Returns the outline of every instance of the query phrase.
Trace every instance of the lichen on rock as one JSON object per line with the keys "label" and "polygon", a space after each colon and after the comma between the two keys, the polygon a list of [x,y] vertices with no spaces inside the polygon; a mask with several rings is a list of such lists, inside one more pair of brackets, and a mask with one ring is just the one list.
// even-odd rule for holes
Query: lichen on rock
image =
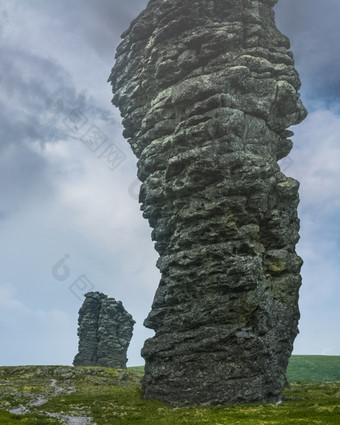
{"label": "lichen on rock", "polygon": [[130,25],[117,49],[116,62],[109,79],[114,93],[113,104],[119,107],[123,118],[124,134],[138,159],[138,176],[142,183],[140,199],[143,216],[149,220],[155,247],[160,256],[157,265],[162,275],[146,325],[155,331],[155,336],[146,341],[142,353],[146,361],[143,398],[155,398],[171,404],[219,404],[278,400],[286,382],[285,372],[298,330],[298,293],[301,282],[300,269],[303,262],[294,249],[299,237],[298,201],[298,182],[282,173],[277,161],[288,155],[292,147],[291,133],[287,128],[302,121],[307,113],[299,98],[300,81],[294,63],[288,39],[276,28],[273,7],[277,0],[150,0],[146,8]]}
{"label": "lichen on rock", "polygon": [[127,358],[127,351],[132,336],[134,321],[132,317],[124,308],[121,301],[117,301],[113,298],[109,298],[104,294],[97,292],[89,292],[85,294],[85,299],[83,304],[79,311],[78,327],[79,345],[79,350],[73,361],[74,366],[100,366],[116,368],[126,368]]}

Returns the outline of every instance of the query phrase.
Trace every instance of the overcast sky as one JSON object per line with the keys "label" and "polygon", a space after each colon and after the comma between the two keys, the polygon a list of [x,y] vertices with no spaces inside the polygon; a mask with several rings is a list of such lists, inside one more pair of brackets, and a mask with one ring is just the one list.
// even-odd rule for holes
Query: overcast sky
{"label": "overcast sky", "polygon": [[[77,351],[77,320],[84,293],[90,290],[100,291],[121,301],[137,322],[128,355],[130,366],[144,363],[139,353],[145,339],[154,333],[141,325],[149,310],[160,277],[155,265],[158,256],[154,250],[147,221],[142,218],[137,199],[136,161],[127,142],[123,139],[119,113],[111,104],[111,86],[107,83],[120,35],[146,5],[147,0],[50,0],[0,0],[0,332],[1,338],[0,365],[37,364],[71,364]],[[340,144],[340,58],[338,45],[340,38],[340,0],[281,0],[276,7],[277,25],[289,37],[303,84],[302,95],[309,117],[294,129],[294,149],[282,165],[285,173],[301,181],[300,197],[301,239],[297,249],[304,260],[300,305],[301,312],[300,333],[295,344],[295,353],[340,355],[339,307],[340,245]]]}

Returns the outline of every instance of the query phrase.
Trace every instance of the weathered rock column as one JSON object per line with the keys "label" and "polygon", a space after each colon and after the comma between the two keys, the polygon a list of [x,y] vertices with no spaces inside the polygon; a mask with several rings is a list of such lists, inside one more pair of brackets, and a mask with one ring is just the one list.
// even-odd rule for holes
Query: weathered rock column
{"label": "weathered rock column", "polygon": [[299,221],[297,216],[298,182],[281,173],[277,161],[288,155],[292,147],[288,127],[301,121],[307,116],[298,94],[300,83],[289,47],[289,41],[275,26],[273,7],[277,0],[151,0],[146,8],[131,24],[117,50],[116,62],[109,79],[113,87],[113,103],[120,108],[126,137],[138,159],[138,176],[143,183],[140,194],[143,214],[153,228],[152,237],[160,257],[157,265],[163,275],[145,326],[155,330],[155,336],[146,341],[142,354],[146,361],[143,397],[159,399],[172,404],[230,403],[278,400],[286,382],[285,372],[298,330],[298,291],[301,283],[300,270],[302,262],[294,250],[298,240]]}
{"label": "weathered rock column", "polygon": [[118,368],[126,368],[128,347],[132,336],[134,321],[129,313],[124,308],[121,302],[107,296],[98,292],[90,292],[85,295],[85,299],[83,304],[79,311],[78,327],[79,345],[79,351],[72,363],[76,366],[100,366]]}

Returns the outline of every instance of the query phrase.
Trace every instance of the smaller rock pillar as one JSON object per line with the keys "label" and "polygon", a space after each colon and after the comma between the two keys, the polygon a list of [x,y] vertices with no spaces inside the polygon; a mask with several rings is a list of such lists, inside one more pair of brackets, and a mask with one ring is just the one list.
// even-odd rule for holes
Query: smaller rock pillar
{"label": "smaller rock pillar", "polygon": [[85,299],[83,304],[79,311],[78,328],[79,344],[78,353],[75,357],[73,362],[74,366],[100,366],[118,368],[126,368],[127,358],[127,351],[133,332],[133,326],[135,322],[130,314],[124,308],[121,301],[117,301],[113,298],[109,298],[102,293],[96,292],[90,292],[85,294]]}

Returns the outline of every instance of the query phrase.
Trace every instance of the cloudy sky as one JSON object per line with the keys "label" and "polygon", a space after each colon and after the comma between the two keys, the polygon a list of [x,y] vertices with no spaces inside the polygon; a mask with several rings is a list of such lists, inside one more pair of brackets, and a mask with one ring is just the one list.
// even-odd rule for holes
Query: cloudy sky
{"label": "cloudy sky", "polygon": [[[71,364],[77,349],[77,318],[84,291],[97,290],[121,300],[137,322],[128,355],[130,366],[144,363],[139,353],[145,339],[153,334],[141,325],[149,310],[160,277],[155,265],[157,259],[147,221],[142,218],[137,199],[136,161],[123,137],[119,113],[111,104],[111,89],[107,81],[120,35],[146,4],[147,0],[58,0],[0,0],[0,330],[1,340],[0,365],[37,364]],[[340,0],[280,0],[276,7],[277,23],[282,32],[290,37],[298,69],[303,83],[302,96],[309,113],[308,119],[294,129],[294,150],[282,165],[285,173],[301,181],[300,196],[301,240],[297,248],[304,261],[300,305],[301,312],[300,333],[295,344],[295,354],[340,355],[339,305],[340,247],[340,79],[339,74]]]}

